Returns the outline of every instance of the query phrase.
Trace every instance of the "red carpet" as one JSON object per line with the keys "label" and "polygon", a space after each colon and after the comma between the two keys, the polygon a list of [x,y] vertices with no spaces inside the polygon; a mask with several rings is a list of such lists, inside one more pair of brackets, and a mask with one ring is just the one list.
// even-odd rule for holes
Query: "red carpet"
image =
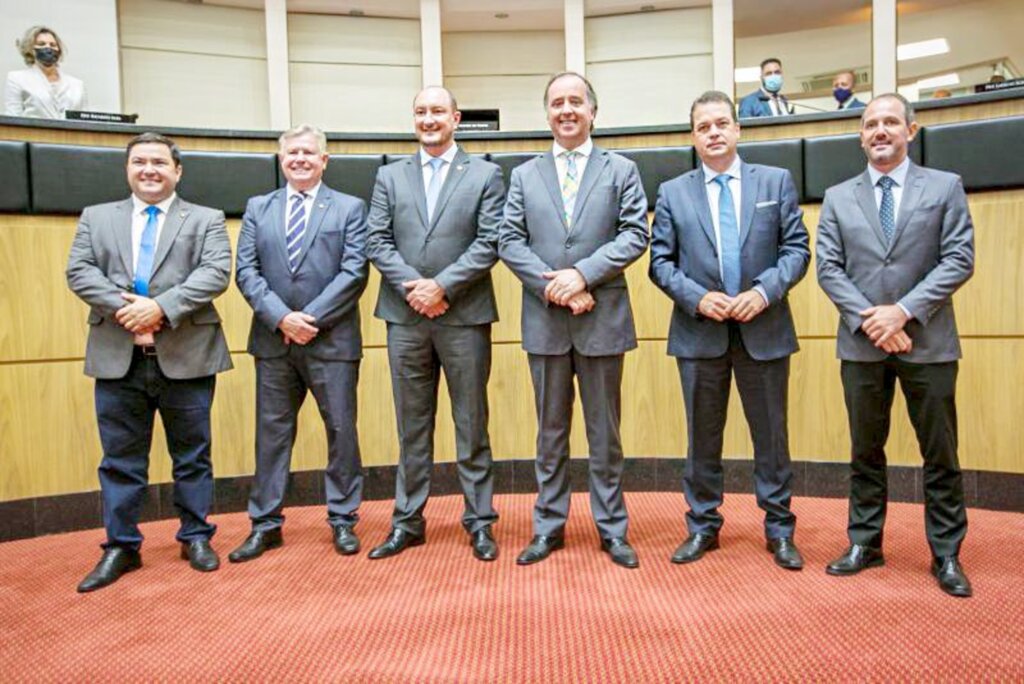
{"label": "red carpet", "polygon": [[599,550],[585,495],[575,495],[566,548],[537,566],[517,567],[513,558],[530,537],[531,495],[498,496],[500,559],[488,565],[474,560],[460,525],[461,497],[434,498],[428,508],[428,544],[391,559],[369,562],[364,553],[386,535],[391,502],[367,502],[359,528],[364,554],[346,559],[333,553],[322,508],[289,509],[284,546],[247,565],[228,565],[226,555],[249,531],[244,513],[214,517],[220,528],[215,543],[225,565],[207,576],[188,569],[173,540],[176,520],[145,524],[144,568],[89,596],[75,593],[76,584],[99,558],[100,530],[0,544],[0,681],[23,681],[411,681],[592,682],[763,681],[1024,680],[1024,515],[973,510],[962,559],[976,590],[974,599],[945,597],[929,575],[921,505],[891,504],[887,529],[887,566],[849,578],[828,577],[822,567],[844,548],[845,501],[796,498],[797,538],[809,566],[801,573],[775,568],[761,538],[761,514],[750,496],[728,495],[722,548],[692,566],[673,566],[667,559],[683,536],[681,493],[627,493],[634,542],[642,565],[635,572],[616,567]]}

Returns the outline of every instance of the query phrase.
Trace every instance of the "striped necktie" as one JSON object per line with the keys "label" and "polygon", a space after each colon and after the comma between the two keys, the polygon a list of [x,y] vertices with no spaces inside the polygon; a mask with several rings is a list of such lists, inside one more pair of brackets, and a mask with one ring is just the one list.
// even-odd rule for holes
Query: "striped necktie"
{"label": "striped necktie", "polygon": [[306,227],[306,217],[305,200],[308,196],[304,191],[292,195],[292,205],[289,215],[286,233],[286,243],[290,269],[294,272],[297,266],[301,252],[303,239]]}
{"label": "striped necktie", "polygon": [[574,212],[575,203],[579,189],[579,182],[578,171],[576,161],[580,154],[578,151],[564,151],[562,155],[566,163],[566,171],[561,186],[565,222],[567,227],[571,227],[571,223]]}

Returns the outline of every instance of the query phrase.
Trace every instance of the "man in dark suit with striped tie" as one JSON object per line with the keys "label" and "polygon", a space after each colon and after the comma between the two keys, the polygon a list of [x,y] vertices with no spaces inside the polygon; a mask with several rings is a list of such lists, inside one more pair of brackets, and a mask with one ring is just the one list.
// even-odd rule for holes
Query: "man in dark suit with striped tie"
{"label": "man in dark suit with striped tie", "polygon": [[248,507],[253,529],[245,542],[228,556],[233,563],[250,560],[282,544],[283,504],[299,412],[308,391],[314,395],[327,433],[328,456],[324,485],[334,549],[341,555],[355,554],[361,546],[355,532],[363,482],[356,425],[356,391],[362,347],[358,301],[366,285],[368,270],[365,252],[366,208],[363,200],[332,190],[321,182],[328,159],[325,134],[312,126],[302,125],[285,132],[280,139],[279,161],[288,186],[249,200],[239,238],[236,274],[237,285],[254,311],[247,350],[256,358],[256,470]]}

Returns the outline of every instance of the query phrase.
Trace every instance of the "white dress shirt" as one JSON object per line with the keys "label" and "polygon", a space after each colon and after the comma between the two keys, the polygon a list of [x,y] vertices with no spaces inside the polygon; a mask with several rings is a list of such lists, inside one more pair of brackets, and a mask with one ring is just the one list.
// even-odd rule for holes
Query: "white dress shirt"
{"label": "white dress shirt", "polygon": [[[283,234],[287,236],[287,231],[290,217],[293,210],[293,197],[300,192],[289,184],[286,187],[286,208],[284,214]],[[306,196],[303,202],[305,210],[305,214],[307,226],[316,197],[322,182],[318,182],[313,188],[305,191]]]}
{"label": "white dress shirt", "polygon": [[[577,171],[577,182],[581,181],[588,161],[592,153],[594,145],[589,135],[586,141],[573,150],[578,153],[575,163]],[[564,184],[564,180],[567,172],[567,161],[562,153],[568,151],[556,142],[553,142],[552,153],[554,157],[560,187]]]}
{"label": "white dress shirt", "polygon": [[87,101],[84,83],[80,80],[61,71],[59,81],[51,82],[36,64],[26,69],[8,72],[4,93],[4,111],[6,115],[55,119],[64,119],[66,110],[81,110],[87,108]]}
{"label": "white dress shirt", "polygon": [[881,209],[882,193],[882,189],[878,182],[883,175],[888,175],[896,183],[892,186],[892,190],[894,205],[894,220],[898,220],[902,197],[910,162],[909,155],[894,169],[887,174],[884,174],[869,164],[868,171],[873,188],[877,208]]}
{"label": "white dress shirt", "polygon": [[[132,260],[133,276],[137,267],[143,233],[149,218],[147,210],[150,205],[133,194],[132,199],[133,206],[131,235],[132,239]],[[176,192],[156,205],[160,210],[157,216],[157,226],[154,244],[154,251],[159,242],[170,205],[176,197]]]}
{"label": "white dress shirt", "polygon": [[[422,146],[419,153],[424,186],[424,193],[426,194],[430,185],[434,172],[433,168],[430,164],[430,160],[434,158]],[[440,181],[442,188],[447,176],[449,170],[458,151],[458,147],[453,141],[445,152],[438,157],[445,161],[437,171],[440,175]]]}

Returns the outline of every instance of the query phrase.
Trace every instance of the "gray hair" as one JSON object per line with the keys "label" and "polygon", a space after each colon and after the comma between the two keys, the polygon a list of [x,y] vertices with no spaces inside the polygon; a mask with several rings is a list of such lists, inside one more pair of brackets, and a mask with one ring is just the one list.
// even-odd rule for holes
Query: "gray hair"
{"label": "gray hair", "polygon": [[53,36],[57,43],[59,52],[58,63],[61,62],[66,54],[66,48],[64,43],[56,32],[50,28],[40,25],[36,25],[31,27],[26,31],[21,39],[15,42],[26,65],[30,66],[36,63],[34,45],[38,36],[43,33],[47,33]]}
{"label": "gray hair", "polygon": [[327,141],[325,133],[317,127],[306,123],[302,123],[287,130],[282,133],[278,140],[279,148],[283,149],[286,141],[292,138],[308,134],[313,135],[317,142],[318,148],[321,154],[327,154]]}

